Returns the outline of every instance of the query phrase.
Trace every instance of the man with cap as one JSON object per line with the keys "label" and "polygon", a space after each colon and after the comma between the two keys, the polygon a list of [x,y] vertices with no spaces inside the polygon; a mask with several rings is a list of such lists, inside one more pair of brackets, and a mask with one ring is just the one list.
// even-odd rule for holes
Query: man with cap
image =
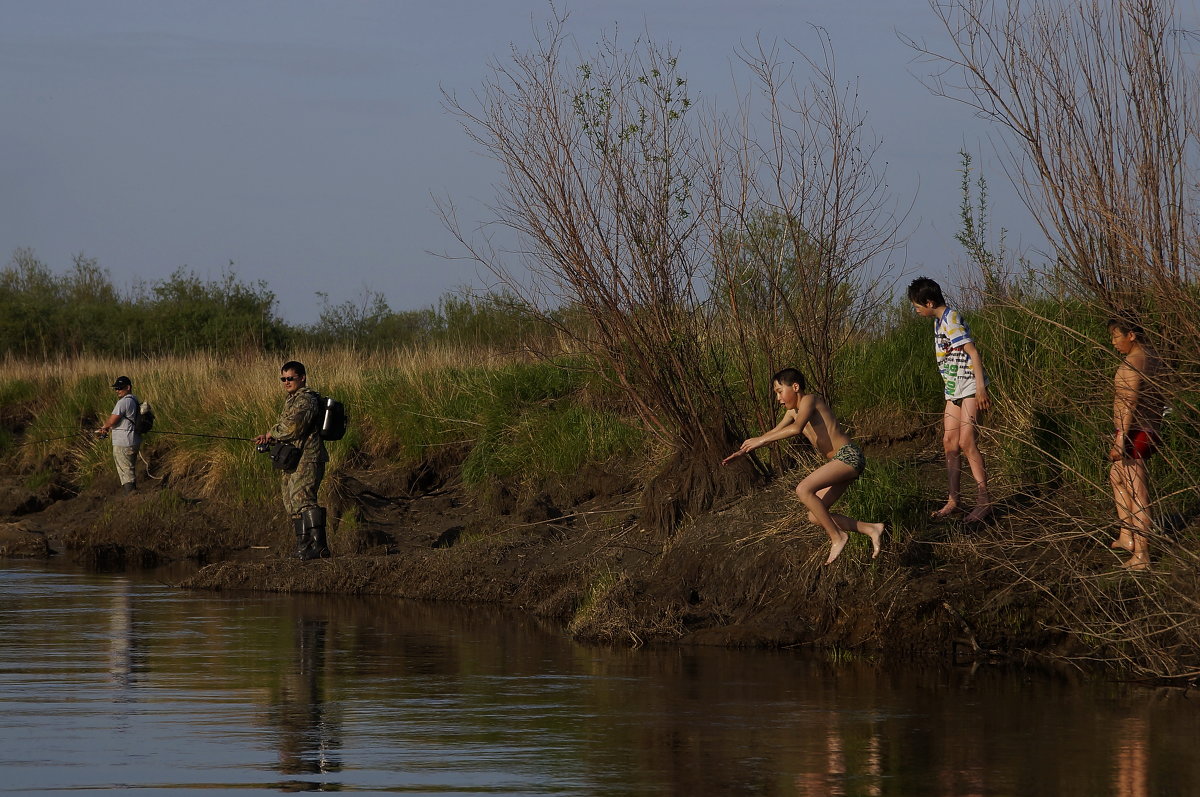
{"label": "man with cap", "polygon": [[111,435],[113,450],[113,457],[122,490],[126,493],[132,493],[136,488],[136,462],[141,439],[136,427],[140,401],[132,393],[131,380],[126,376],[119,376],[111,386],[116,392],[118,399],[107,422],[94,432],[101,437]]}

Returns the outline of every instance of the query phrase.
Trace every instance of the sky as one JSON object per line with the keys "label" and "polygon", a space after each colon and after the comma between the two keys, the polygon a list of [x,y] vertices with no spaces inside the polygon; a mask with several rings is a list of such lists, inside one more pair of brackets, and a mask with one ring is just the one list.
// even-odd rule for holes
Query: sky
{"label": "sky", "polygon": [[[325,295],[334,304],[379,292],[396,311],[429,307],[450,290],[490,287],[491,279],[469,260],[441,256],[463,254],[436,214],[435,198],[450,198],[467,224],[485,221],[498,173],[444,108],[442,89],[462,95],[483,85],[490,62],[530,46],[533,30],[551,15],[546,0],[0,0],[0,266],[19,248],[30,249],[55,272],[67,270],[76,254],[96,258],[120,289],[165,278],[181,267],[214,281],[231,268],[243,282],[264,281],[277,297],[281,316],[294,324],[316,321]],[[733,109],[736,50],[760,37],[810,46],[815,24],[829,31],[841,81],[857,81],[868,126],[883,142],[877,159],[887,162],[889,187],[906,203],[915,196],[902,271],[944,278],[963,255],[953,237],[958,225],[960,149],[972,153],[990,184],[993,224],[1007,228],[1010,246],[1037,249],[1041,238],[1006,181],[995,151],[995,131],[959,103],[933,96],[917,78],[929,71],[898,36],[944,42],[926,0],[559,0],[556,7],[570,14],[568,30],[585,50],[616,26],[625,41],[640,33],[675,49],[696,98],[724,111]]]}

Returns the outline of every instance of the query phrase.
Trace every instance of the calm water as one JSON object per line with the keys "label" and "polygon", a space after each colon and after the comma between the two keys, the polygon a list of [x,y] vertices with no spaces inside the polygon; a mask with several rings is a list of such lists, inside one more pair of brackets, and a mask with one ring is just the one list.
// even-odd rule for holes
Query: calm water
{"label": "calm water", "polygon": [[149,578],[59,571],[39,564],[0,563],[0,792],[48,794],[78,791],[196,792],[335,791],[448,794],[1104,795],[1200,794],[1200,696],[1132,689],[992,668],[970,669],[818,662],[792,654],[709,650],[606,650],[575,645],[556,628],[511,612],[376,599],[196,594],[170,589]]}

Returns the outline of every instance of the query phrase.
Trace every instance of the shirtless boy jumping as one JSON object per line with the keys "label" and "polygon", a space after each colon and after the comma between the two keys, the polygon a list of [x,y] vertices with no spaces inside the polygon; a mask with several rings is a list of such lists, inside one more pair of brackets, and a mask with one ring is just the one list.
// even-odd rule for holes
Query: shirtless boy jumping
{"label": "shirtless boy jumping", "polygon": [[722,465],[769,443],[803,433],[818,451],[829,460],[802,480],[796,488],[797,495],[808,509],[808,520],[822,527],[830,537],[831,547],[826,566],[836,560],[848,541],[850,530],[862,533],[871,539],[874,559],[880,552],[885,523],[869,523],[830,513],[829,508],[864,471],[866,460],[861,448],[844,433],[823,396],[805,392],[806,379],[797,369],[787,368],[773,375],[773,388],[779,402],[786,410],[782,420],[771,430],[759,436],[745,440],[738,450],[723,460]]}

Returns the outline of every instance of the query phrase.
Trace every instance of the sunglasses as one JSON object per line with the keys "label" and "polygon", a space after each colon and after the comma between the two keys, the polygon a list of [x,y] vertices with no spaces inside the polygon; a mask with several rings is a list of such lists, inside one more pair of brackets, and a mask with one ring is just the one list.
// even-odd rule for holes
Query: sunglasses
{"label": "sunglasses", "polygon": [[286,383],[296,381],[302,378],[298,376],[282,376],[279,381]]}

